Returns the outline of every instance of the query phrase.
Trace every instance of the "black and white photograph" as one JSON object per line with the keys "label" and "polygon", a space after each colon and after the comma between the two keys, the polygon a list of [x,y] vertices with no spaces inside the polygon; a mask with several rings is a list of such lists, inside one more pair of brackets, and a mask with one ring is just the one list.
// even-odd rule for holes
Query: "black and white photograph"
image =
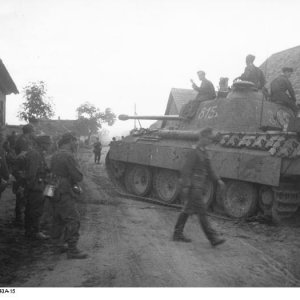
{"label": "black and white photograph", "polygon": [[[280,296],[285,298],[300,287],[300,40],[300,2],[296,0],[12,0],[0,0],[0,294],[31,299],[36,291],[44,299],[53,291],[57,297],[87,297],[88,292],[110,299],[115,291],[117,298],[132,297],[137,292],[138,300],[155,290],[157,297],[209,296],[210,290],[219,293],[219,297],[246,298],[257,290],[256,297],[275,297],[276,291],[268,289],[261,295],[257,288],[289,288]],[[248,288],[238,296],[234,288]]]}

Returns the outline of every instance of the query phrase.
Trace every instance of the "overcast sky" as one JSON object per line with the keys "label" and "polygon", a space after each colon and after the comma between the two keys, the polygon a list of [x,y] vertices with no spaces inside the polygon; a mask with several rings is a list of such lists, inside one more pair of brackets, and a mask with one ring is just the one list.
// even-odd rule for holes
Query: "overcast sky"
{"label": "overcast sky", "polygon": [[[89,101],[103,110],[109,106],[117,114],[125,113],[132,114],[135,102],[138,114],[163,114],[171,88],[190,88],[190,78],[197,79],[196,71],[202,69],[206,71],[207,77],[217,86],[220,77],[229,77],[230,81],[242,73],[245,66],[245,56],[250,53],[256,55],[256,65],[260,65],[271,54],[300,44],[298,31],[300,27],[300,1],[296,0],[222,0],[102,0],[0,0],[0,56],[7,68],[21,93],[7,97],[7,124],[16,124],[20,122],[16,116],[22,100],[22,89],[28,82],[40,80],[45,81],[56,108],[56,116],[66,120],[76,118],[75,110],[82,102]],[[118,122],[110,130],[113,135],[133,127],[133,121]]]}

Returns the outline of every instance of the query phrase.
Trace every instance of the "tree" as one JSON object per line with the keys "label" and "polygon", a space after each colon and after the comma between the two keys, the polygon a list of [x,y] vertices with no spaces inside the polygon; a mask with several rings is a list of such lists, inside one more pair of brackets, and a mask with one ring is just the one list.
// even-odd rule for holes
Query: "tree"
{"label": "tree", "polygon": [[38,81],[36,82],[32,82],[27,85],[23,90],[24,95],[22,97],[26,100],[22,104],[19,112],[18,113],[18,117],[23,120],[29,122],[44,118],[45,119],[49,119],[54,116],[54,112],[53,105],[50,101],[48,96],[46,95],[47,91],[45,83],[42,81]]}
{"label": "tree", "polygon": [[80,127],[85,128],[87,129],[88,137],[88,142],[90,142],[90,138],[92,134],[96,134],[101,127],[102,129],[102,124],[107,123],[111,127],[114,123],[116,119],[116,115],[114,114],[110,108],[106,108],[104,112],[101,112],[99,108],[97,108],[92,104],[88,102],[86,102],[82,104],[77,108],[78,118],[78,123]]}

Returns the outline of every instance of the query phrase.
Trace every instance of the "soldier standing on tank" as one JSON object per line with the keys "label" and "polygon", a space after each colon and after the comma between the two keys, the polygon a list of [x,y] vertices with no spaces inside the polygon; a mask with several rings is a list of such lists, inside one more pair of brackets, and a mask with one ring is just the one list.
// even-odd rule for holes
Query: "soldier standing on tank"
{"label": "soldier standing on tank", "polygon": [[293,69],[289,67],[286,67],[282,68],[282,74],[280,75],[272,81],[270,85],[271,95],[271,101],[285,106],[290,108],[291,109],[296,113],[297,113],[296,101],[295,93],[291,83],[289,79],[293,73]]}
{"label": "soldier standing on tank", "polygon": [[15,213],[15,223],[19,226],[23,225],[23,216],[26,204],[26,200],[24,195],[25,181],[24,175],[25,165],[25,155],[28,150],[33,148],[35,144],[34,137],[34,127],[30,124],[26,124],[22,129],[23,133],[16,139],[14,150],[16,156],[12,164],[12,175],[14,176],[15,180],[12,185],[13,192],[16,196]]}
{"label": "soldier standing on tank", "polygon": [[255,66],[254,64],[255,56],[250,54],[246,56],[246,66],[243,74],[239,77],[234,80],[241,79],[239,80],[249,81],[253,83],[257,89],[265,91],[264,87],[266,83],[266,80],[264,74],[261,69]]}
{"label": "soldier standing on tank", "polygon": [[[70,133],[65,133],[58,142],[59,149],[53,156],[51,160],[51,173],[56,179],[56,186],[57,186],[53,202],[54,209],[53,224],[52,238],[57,251],[62,251],[67,250],[67,257],[70,259],[84,259],[88,256],[77,249],[77,244],[79,239],[80,217],[79,213],[76,207],[74,191],[71,188],[83,179],[83,175],[79,169],[73,154],[77,146],[76,142],[77,138]],[[64,243],[67,243],[67,249],[64,248]]]}
{"label": "soldier standing on tank", "polygon": [[192,87],[194,90],[198,92],[198,94],[196,98],[196,100],[202,101],[207,100],[211,100],[216,98],[215,88],[214,87],[212,83],[212,82],[207,79],[206,80],[206,75],[204,71],[198,71],[197,73],[198,77],[201,82],[201,83],[200,87],[197,86],[191,78]]}
{"label": "soldier standing on tank", "polygon": [[48,150],[51,144],[51,140],[49,136],[39,136],[35,138],[36,142],[36,149],[30,149],[26,155],[25,180],[25,189],[24,193],[26,198],[25,219],[25,236],[29,238],[37,239],[42,240],[50,238],[44,234],[40,230],[40,219],[43,213],[44,202],[44,198],[43,193],[45,186],[45,182],[46,176],[49,170],[46,165],[44,153]]}
{"label": "soldier standing on tank", "polygon": [[186,160],[181,171],[181,176],[180,180],[182,189],[181,194],[184,201],[184,206],[182,211],[179,215],[174,229],[173,238],[174,241],[187,242],[191,242],[191,240],[183,235],[184,227],[190,215],[196,214],[199,222],[207,238],[210,242],[212,246],[216,246],[225,242],[225,239],[219,238],[215,230],[211,226],[206,215],[206,208],[202,198],[203,196],[203,191],[208,180],[215,180],[220,186],[221,190],[224,190],[225,186],[224,182],[220,178],[214,171],[212,167],[207,153],[205,147],[213,142],[216,138],[216,137],[211,128],[206,128],[201,131],[196,148],[187,153]]}
{"label": "soldier standing on tank", "polygon": [[96,139],[96,141],[93,146],[94,158],[95,163],[99,164],[100,162],[102,147],[101,141],[100,143],[98,136]]}

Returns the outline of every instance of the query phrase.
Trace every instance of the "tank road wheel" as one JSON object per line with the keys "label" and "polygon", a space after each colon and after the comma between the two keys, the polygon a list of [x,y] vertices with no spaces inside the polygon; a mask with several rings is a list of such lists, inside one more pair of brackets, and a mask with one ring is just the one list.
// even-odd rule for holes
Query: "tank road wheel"
{"label": "tank road wheel", "polygon": [[114,160],[110,160],[110,166],[112,174],[116,179],[121,178],[125,171],[125,164],[122,162],[121,162]]}
{"label": "tank road wheel", "polygon": [[262,186],[259,190],[259,196],[258,201],[260,209],[263,211],[264,215],[269,216],[273,215],[272,214],[272,208],[274,201],[274,193],[271,187],[266,186]]}
{"label": "tank road wheel", "polygon": [[138,196],[144,196],[148,194],[151,189],[152,185],[152,175],[151,171],[148,167],[142,166],[133,166],[127,170],[125,174],[125,177],[124,181],[126,189],[130,192]]}
{"label": "tank road wheel", "polygon": [[289,218],[298,210],[299,204],[299,190],[291,189],[282,190],[278,188],[279,189],[274,189],[274,202],[272,208],[272,218],[273,222],[278,223],[282,222],[285,219]]}
{"label": "tank road wheel", "polygon": [[132,171],[132,167],[130,166],[128,167],[127,168],[125,172],[124,179],[124,185],[126,189],[126,190],[128,193],[132,193],[133,192],[132,189],[132,180],[133,182],[132,176],[133,172]]}
{"label": "tank road wheel", "polygon": [[223,201],[223,206],[225,211],[230,217],[237,218],[242,218],[247,217],[252,215],[257,207],[257,189],[253,184],[245,182],[232,180],[228,180],[226,183],[226,190],[224,194]]}
{"label": "tank road wheel", "polygon": [[153,181],[154,187],[155,192],[159,199],[167,203],[173,203],[176,199],[180,191],[180,185],[178,179],[178,175],[177,171],[160,169],[155,172]]}

